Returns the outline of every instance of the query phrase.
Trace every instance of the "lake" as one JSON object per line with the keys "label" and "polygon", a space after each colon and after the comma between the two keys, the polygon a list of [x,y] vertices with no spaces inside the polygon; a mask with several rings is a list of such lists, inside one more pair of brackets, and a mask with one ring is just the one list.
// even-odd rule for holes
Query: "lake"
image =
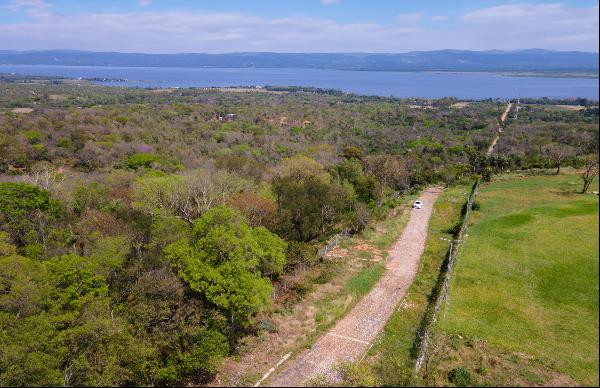
{"label": "lake", "polygon": [[99,82],[104,85],[132,87],[191,87],[262,86],[266,85],[281,86],[312,86],[320,88],[336,89],[357,94],[402,97],[436,98],[452,96],[463,99],[534,97],[564,98],[579,97],[597,100],[599,92],[598,79],[580,78],[536,77],[521,76],[517,77],[491,73],[394,72],[326,70],[289,68],[176,68],[130,67],[57,66],[37,65],[0,65],[0,73],[13,73],[26,75],[59,76],[75,78],[100,78],[127,79],[127,82]]}

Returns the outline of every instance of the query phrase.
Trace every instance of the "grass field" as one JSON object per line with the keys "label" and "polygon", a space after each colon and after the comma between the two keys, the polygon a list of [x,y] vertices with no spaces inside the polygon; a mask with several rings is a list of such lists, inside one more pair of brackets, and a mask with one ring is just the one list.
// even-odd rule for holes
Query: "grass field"
{"label": "grass field", "polygon": [[[545,384],[574,385],[598,385],[598,312],[599,272],[598,196],[590,194],[586,195],[576,194],[581,187],[581,178],[573,173],[559,176],[502,177],[490,184],[483,186],[477,199],[481,209],[472,213],[469,232],[458,258],[450,288],[450,300],[441,311],[436,329],[435,341],[424,376],[426,384],[437,385],[485,384],[514,385]],[[461,381],[453,381],[451,370],[462,367]],[[598,191],[597,180],[590,190]]]}

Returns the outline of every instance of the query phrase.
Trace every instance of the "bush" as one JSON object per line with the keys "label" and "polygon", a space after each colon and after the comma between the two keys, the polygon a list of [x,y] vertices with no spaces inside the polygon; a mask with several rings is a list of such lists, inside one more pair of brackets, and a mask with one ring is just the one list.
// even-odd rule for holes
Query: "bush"
{"label": "bush", "polygon": [[139,153],[132,155],[128,158],[126,162],[126,166],[131,169],[136,169],[144,167],[145,168],[152,168],[157,165],[161,164],[164,161],[163,158],[157,155],[146,153]]}
{"label": "bush", "polygon": [[453,384],[458,387],[466,387],[470,385],[472,381],[470,372],[466,368],[462,367],[458,367],[453,369],[449,374],[449,381]]}
{"label": "bush", "polygon": [[372,387],[377,385],[374,377],[372,372],[368,366],[364,365],[348,363],[342,363],[338,368],[342,381],[342,386],[355,387]]}
{"label": "bush", "polygon": [[314,245],[305,242],[291,241],[288,243],[288,247],[286,251],[286,268],[292,268],[298,265],[304,265],[310,267],[314,265],[319,262],[318,252]]}
{"label": "bush", "polygon": [[41,136],[40,132],[33,130],[29,130],[31,131],[26,131],[24,135],[27,141],[31,144],[36,144],[40,142],[41,140]]}
{"label": "bush", "polygon": [[461,227],[462,227],[462,222],[459,221],[454,224],[449,228],[445,231],[448,233],[453,235],[452,236],[456,237],[459,235]]}
{"label": "bush", "polygon": [[371,219],[371,212],[367,206],[362,203],[356,203],[354,206],[354,211],[350,215],[350,220],[349,224],[351,232],[356,233],[363,231],[369,223]]}

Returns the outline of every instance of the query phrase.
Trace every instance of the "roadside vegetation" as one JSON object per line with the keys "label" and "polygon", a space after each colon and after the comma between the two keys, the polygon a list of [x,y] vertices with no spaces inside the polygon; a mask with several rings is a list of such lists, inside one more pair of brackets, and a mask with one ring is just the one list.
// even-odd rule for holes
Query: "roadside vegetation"
{"label": "roadside vegetation", "polygon": [[470,184],[465,182],[443,191],[436,202],[429,225],[429,230],[424,253],[421,257],[420,268],[406,296],[400,303],[364,360],[358,364],[344,364],[340,366],[343,386],[410,386],[415,383],[413,377],[418,333],[433,295],[449,244],[448,240],[453,239],[455,225],[459,224],[461,217],[461,210],[470,190]]}
{"label": "roadside vegetation", "polygon": [[[496,121],[505,104],[493,100],[460,104],[452,98],[429,101],[356,96],[317,90],[287,89],[263,93],[192,89],[133,89],[107,88],[70,80],[20,80],[0,84],[0,349],[0,385],[154,385],[215,384],[224,364],[241,359],[252,340],[285,330],[276,322],[308,299],[313,327],[315,334],[340,318],[380,277],[385,249],[396,239],[405,221],[401,207],[421,188],[438,183],[451,187],[481,175],[488,177],[508,169],[554,167],[557,163],[548,147],[569,147],[569,156],[560,158],[560,166],[583,167],[598,145],[598,108],[591,101],[585,109],[542,113],[535,108],[528,114],[536,125],[532,132],[515,124],[505,135],[506,161],[502,155],[484,156],[496,130]],[[325,259],[317,251],[339,232],[350,235]],[[449,189],[445,202],[463,188]]]}
{"label": "roadside vegetation", "polygon": [[399,237],[408,218],[408,205],[414,196],[408,195],[400,206],[391,210],[385,219],[372,221],[362,232],[350,237],[343,238],[338,246],[328,254],[322,264],[314,266],[310,270],[301,272],[303,289],[302,296],[296,301],[275,299],[265,321],[270,330],[263,330],[259,336],[247,336],[240,341],[233,355],[225,361],[226,365],[216,378],[221,384],[237,386],[255,384],[284,354],[291,353],[292,358],[311,346],[320,336],[348,313],[364,295],[368,293],[384,272],[384,264],[388,248]]}

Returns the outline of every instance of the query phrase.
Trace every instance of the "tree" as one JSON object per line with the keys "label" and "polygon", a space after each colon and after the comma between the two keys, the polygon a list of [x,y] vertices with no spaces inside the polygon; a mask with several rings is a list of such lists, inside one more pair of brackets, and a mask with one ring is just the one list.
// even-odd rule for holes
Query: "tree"
{"label": "tree", "polygon": [[73,254],[69,254],[60,257],[54,258],[47,264],[49,280],[53,290],[52,295],[53,302],[56,308],[63,310],[76,310],[86,301],[105,294],[108,290],[108,286],[105,280],[102,276],[96,274],[93,267],[87,259]]}
{"label": "tree", "polygon": [[588,190],[595,177],[599,174],[599,161],[598,154],[594,154],[592,155],[588,155],[583,157],[583,170],[581,174],[583,182],[582,194],[585,194]]}
{"label": "tree", "polygon": [[140,178],[135,184],[134,188],[135,196],[137,200],[134,204],[135,207],[154,216],[178,216],[190,224],[197,218],[212,207],[225,204],[231,194],[242,191],[247,186],[247,182],[238,177],[223,171],[196,170],[186,175],[152,175]]}
{"label": "tree", "polygon": [[27,182],[33,185],[41,187],[43,189],[48,190],[56,188],[64,181],[65,175],[62,171],[55,169],[49,162],[43,161],[34,165],[31,169],[30,174],[26,175],[25,178]]}
{"label": "tree", "polygon": [[345,159],[338,163],[335,167],[334,173],[337,177],[338,184],[342,184],[346,181],[351,184],[359,199],[364,202],[368,203],[377,198],[377,179],[372,175],[367,176],[364,174],[363,167],[357,159]]}
{"label": "tree", "polygon": [[164,253],[181,279],[186,282],[191,289],[199,293],[208,301],[226,312],[231,322],[245,328],[252,324],[252,317],[270,303],[272,284],[266,276],[280,274],[284,266],[286,243],[262,227],[252,229],[237,210],[221,206],[208,211],[194,222],[193,236],[191,240],[183,239],[166,247]]}
{"label": "tree", "polygon": [[573,156],[574,156],[575,152],[574,148],[568,145],[560,143],[553,143],[548,147],[546,149],[546,153],[549,158],[553,161],[554,165],[557,169],[556,171],[556,175],[560,175],[560,170],[562,165],[565,160]]}
{"label": "tree", "polygon": [[228,203],[233,207],[239,210],[253,227],[259,226],[263,226],[269,229],[273,228],[276,215],[276,204],[271,200],[267,198],[261,197],[249,191],[244,191],[244,192],[233,194]]}
{"label": "tree", "polygon": [[309,241],[328,232],[335,222],[340,211],[345,205],[345,191],[340,187],[329,184],[317,177],[310,177],[300,180],[293,176],[276,177],[273,182],[273,190],[277,198],[279,216],[281,224],[282,233],[289,235],[291,239],[302,241]]}
{"label": "tree", "polygon": [[411,184],[411,173],[403,159],[392,155],[377,155],[366,158],[366,170],[372,174],[384,185],[396,190],[405,190],[410,188]]}
{"label": "tree", "polygon": [[292,177],[300,181],[302,181],[312,177],[316,178],[324,182],[330,182],[331,177],[321,164],[309,157],[302,155],[297,155],[290,158],[284,159],[279,169],[280,171],[279,176],[287,176]]}
{"label": "tree", "polygon": [[9,233],[17,247],[22,247],[29,243],[35,243],[40,242],[45,245],[45,229],[47,217],[58,213],[58,203],[52,200],[48,191],[35,186],[23,183],[7,182],[0,182],[0,227]]}
{"label": "tree", "polygon": [[347,159],[354,159],[361,160],[364,154],[362,150],[356,147],[352,146],[345,146],[342,152],[342,156]]}

